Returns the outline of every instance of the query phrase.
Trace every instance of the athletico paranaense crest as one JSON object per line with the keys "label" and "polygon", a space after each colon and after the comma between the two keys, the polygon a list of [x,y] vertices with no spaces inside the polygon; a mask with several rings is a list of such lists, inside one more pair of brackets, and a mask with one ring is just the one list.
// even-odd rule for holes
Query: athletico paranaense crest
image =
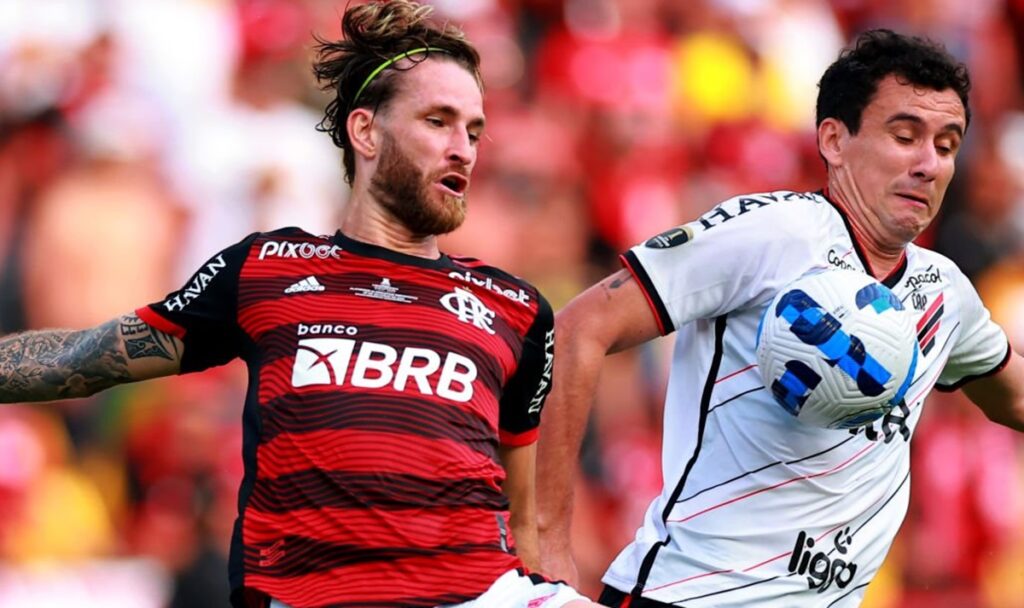
{"label": "athletico paranaense crest", "polygon": [[944,298],[941,292],[924,313],[921,317],[917,324],[918,336],[918,340],[922,355],[927,356],[935,344],[937,333],[940,327],[941,319],[944,309]]}

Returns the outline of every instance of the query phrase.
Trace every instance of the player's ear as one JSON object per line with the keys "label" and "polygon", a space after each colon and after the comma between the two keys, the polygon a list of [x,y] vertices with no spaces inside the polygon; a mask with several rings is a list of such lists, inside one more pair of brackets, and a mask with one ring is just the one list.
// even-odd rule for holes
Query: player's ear
{"label": "player's ear", "polygon": [[825,118],[817,128],[817,136],[819,153],[825,159],[829,166],[841,166],[843,159],[843,150],[850,131],[843,122],[835,118]]}
{"label": "player's ear", "polygon": [[379,144],[377,131],[374,127],[375,113],[365,108],[357,108],[350,113],[347,119],[346,126],[353,151],[357,154],[368,159],[374,159],[378,153]]}

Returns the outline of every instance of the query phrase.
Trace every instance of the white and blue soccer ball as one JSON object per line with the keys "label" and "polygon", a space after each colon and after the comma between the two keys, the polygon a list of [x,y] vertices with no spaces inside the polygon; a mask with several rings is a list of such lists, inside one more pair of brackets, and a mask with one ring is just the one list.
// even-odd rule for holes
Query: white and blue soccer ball
{"label": "white and blue soccer ball", "polygon": [[814,426],[832,429],[845,429],[863,426],[883,416],[904,399],[917,367],[918,349],[915,315],[904,307],[892,291],[867,274],[851,270],[832,269],[803,276],[781,290],[766,309],[759,326],[756,353],[759,367],[765,386],[784,409],[801,421]]}

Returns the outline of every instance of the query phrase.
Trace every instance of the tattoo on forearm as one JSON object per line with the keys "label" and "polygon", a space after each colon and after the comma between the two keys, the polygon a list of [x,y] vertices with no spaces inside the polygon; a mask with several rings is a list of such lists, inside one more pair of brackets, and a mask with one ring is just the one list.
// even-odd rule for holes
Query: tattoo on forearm
{"label": "tattoo on forearm", "polygon": [[154,329],[133,314],[122,317],[120,321],[120,329],[125,341],[126,350],[128,358],[135,359],[146,357],[158,357],[170,360],[176,359],[180,354],[173,339],[166,334]]}
{"label": "tattoo on forearm", "polygon": [[612,276],[610,279],[605,279],[599,284],[603,292],[606,301],[612,301],[613,297],[612,291],[618,289],[629,282],[633,280],[632,274],[621,270],[620,273]]}
{"label": "tattoo on forearm", "polygon": [[614,278],[610,281],[609,285],[610,289],[617,289],[633,279],[632,274],[626,273],[622,275]]}
{"label": "tattoo on forearm", "polygon": [[60,330],[29,331],[0,339],[0,402],[35,401],[87,396],[114,385],[134,380],[128,368],[129,359],[156,357],[173,360],[180,355],[175,342],[171,337],[150,327],[132,313],[89,330],[76,331]]}

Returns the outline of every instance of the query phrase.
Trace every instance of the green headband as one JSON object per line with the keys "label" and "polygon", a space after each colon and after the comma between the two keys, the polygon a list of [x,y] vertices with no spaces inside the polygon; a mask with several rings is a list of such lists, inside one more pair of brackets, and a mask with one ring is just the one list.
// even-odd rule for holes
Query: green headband
{"label": "green headband", "polygon": [[361,95],[368,85],[385,69],[404,58],[407,58],[413,55],[436,51],[448,54],[451,54],[443,49],[431,47],[420,47],[403,52],[385,61],[368,75],[354,97],[351,105],[354,109]]}

